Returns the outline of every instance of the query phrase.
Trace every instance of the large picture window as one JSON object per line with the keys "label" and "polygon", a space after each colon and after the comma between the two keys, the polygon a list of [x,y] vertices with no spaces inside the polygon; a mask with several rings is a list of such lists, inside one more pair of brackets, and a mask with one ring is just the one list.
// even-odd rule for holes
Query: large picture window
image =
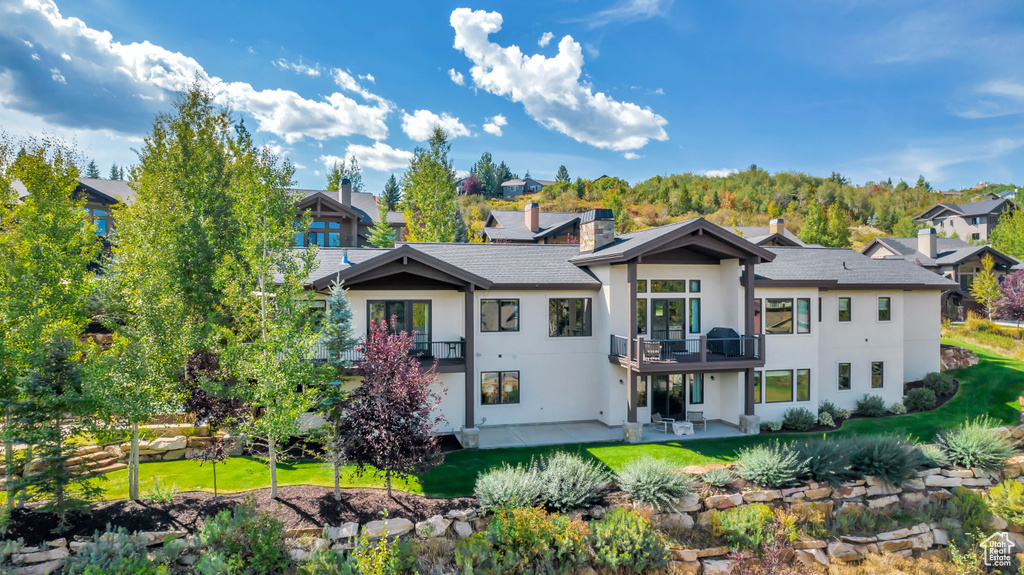
{"label": "large picture window", "polygon": [[810,369],[798,369],[796,377],[796,401],[810,401]]}
{"label": "large picture window", "polygon": [[850,390],[851,388],[852,375],[851,364],[849,363],[838,363],[838,390]]}
{"label": "large picture window", "polygon": [[690,312],[689,319],[689,333],[694,334],[701,334],[701,301],[697,298],[690,298],[689,303]]}
{"label": "large picture window", "polygon": [[793,370],[776,370],[765,372],[765,403],[784,402],[789,402],[793,401]]}
{"label": "large picture window", "polygon": [[[405,331],[410,333],[416,332],[415,342],[420,343],[431,342],[431,305],[430,301],[384,300],[386,301],[368,301],[370,320],[376,322],[384,322],[390,330],[397,332]],[[391,326],[391,318],[395,318],[395,325]]]}
{"label": "large picture window", "polygon": [[850,297],[838,297],[838,321],[843,322],[848,322],[852,321],[852,302]]}
{"label": "large picture window", "polygon": [[811,315],[810,304],[811,300],[808,298],[800,298],[796,300],[797,302],[797,334],[806,334],[811,332]]}
{"label": "large picture window", "polygon": [[767,334],[789,334],[793,333],[793,299],[765,299],[765,330]]}
{"label": "large picture window", "polygon": [[891,320],[891,297],[878,297],[878,321],[883,322],[887,322]]}
{"label": "large picture window", "polygon": [[592,311],[590,298],[577,298],[561,299],[551,298],[549,302],[549,336],[554,337],[575,337],[592,335]]}
{"label": "large picture window", "polygon": [[516,404],[520,402],[519,381],[519,371],[496,371],[494,372],[481,372],[481,403],[486,405],[507,404]]}
{"label": "large picture window", "polygon": [[482,299],[481,304],[481,332],[519,331],[519,299],[504,300],[494,299]]}
{"label": "large picture window", "polygon": [[883,362],[871,362],[871,388],[875,389],[884,388],[884,367]]}

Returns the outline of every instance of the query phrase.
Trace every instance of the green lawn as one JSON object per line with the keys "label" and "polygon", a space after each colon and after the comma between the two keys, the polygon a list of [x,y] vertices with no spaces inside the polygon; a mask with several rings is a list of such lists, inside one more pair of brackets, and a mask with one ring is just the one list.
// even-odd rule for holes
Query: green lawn
{"label": "green lawn", "polygon": [[[487,450],[465,450],[448,454],[443,464],[417,479],[395,484],[396,488],[412,493],[438,497],[471,495],[476,477],[482,471],[506,462],[510,464],[527,463],[532,459],[558,449],[574,451],[596,458],[615,470],[630,460],[649,455],[687,465],[730,461],[739,448],[775,438],[789,440],[807,436],[802,433],[703,440],[689,440],[637,445],[615,443]],[[1016,424],[1021,411],[1016,398],[1024,393],[1024,362],[1003,357],[955,339],[947,339],[942,341],[970,348],[980,356],[979,365],[952,373],[961,381],[961,388],[956,397],[935,411],[878,419],[860,419],[844,423],[840,429],[827,434],[834,437],[893,432],[906,433],[921,441],[930,441],[938,431],[986,413],[1001,423]],[[194,461],[143,463],[140,470],[142,492],[156,476],[185,490],[212,490],[212,473],[209,465],[201,467]],[[269,475],[265,464],[249,458],[234,458],[226,465],[218,467],[218,485],[221,491],[240,491],[267,486]],[[279,485],[307,484],[333,486],[330,470],[320,462],[299,462],[278,466]],[[106,499],[119,499],[127,496],[127,471],[123,470],[109,475],[104,487]],[[359,478],[347,474],[342,478],[345,487],[373,487],[382,485],[382,479],[370,475]]]}

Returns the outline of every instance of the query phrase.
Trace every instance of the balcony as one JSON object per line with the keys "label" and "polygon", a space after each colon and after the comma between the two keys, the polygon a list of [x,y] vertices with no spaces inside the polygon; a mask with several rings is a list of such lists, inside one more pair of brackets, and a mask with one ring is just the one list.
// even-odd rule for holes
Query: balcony
{"label": "balcony", "polygon": [[[645,339],[639,336],[630,342],[625,336],[611,335],[609,361],[630,368],[639,373],[663,373],[709,371],[727,371],[764,366],[764,336],[713,337],[703,336],[686,339]],[[628,347],[631,342],[635,351],[631,366],[628,359]]]}
{"label": "balcony", "polygon": [[[465,371],[465,340],[457,341],[435,341],[415,342],[410,354],[420,360],[421,364],[426,368],[433,366],[436,360],[437,372],[442,373],[456,373]],[[355,347],[344,354],[342,359],[350,365],[354,374],[359,374],[359,365],[363,358],[363,354],[359,350],[363,344],[363,339],[356,341]],[[314,354],[314,360],[325,361],[329,358],[327,350],[321,343]]]}

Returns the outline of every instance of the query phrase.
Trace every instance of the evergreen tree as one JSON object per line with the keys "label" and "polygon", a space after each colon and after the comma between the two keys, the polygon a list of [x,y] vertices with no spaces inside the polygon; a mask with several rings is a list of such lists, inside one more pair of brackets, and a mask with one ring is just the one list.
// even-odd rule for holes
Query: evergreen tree
{"label": "evergreen tree", "polygon": [[386,183],[380,199],[381,201],[388,211],[396,211],[401,201],[401,190],[397,181],[393,173],[392,173]]}
{"label": "evergreen tree", "polygon": [[501,184],[509,180],[514,179],[517,177],[502,160],[495,170],[495,176],[497,185],[497,189],[495,195],[499,195],[501,188]]}
{"label": "evergreen tree", "polygon": [[923,175],[920,175],[917,181],[915,188],[919,190],[924,192],[928,192],[932,191],[932,187],[925,179]]}
{"label": "evergreen tree", "polygon": [[982,259],[982,271],[976,274],[969,291],[974,299],[984,307],[986,315],[991,320],[995,309],[995,305],[1001,296],[999,282],[997,276],[993,273],[994,263],[993,258],[987,253]]}
{"label": "evergreen tree", "polygon": [[451,145],[443,129],[435,127],[427,148],[416,148],[414,157],[402,179],[404,194],[403,208],[407,229],[407,240],[415,242],[450,242],[455,240],[460,220],[455,187],[455,177],[449,155]]}
{"label": "evergreen tree", "polygon": [[368,238],[369,243],[379,248],[389,248],[393,245],[395,235],[394,230],[387,220],[388,211],[383,200],[379,203],[378,216],[374,223]]}
{"label": "evergreen tree", "polygon": [[569,182],[570,178],[568,171],[564,165],[560,165],[556,174],[556,182]]}
{"label": "evergreen tree", "polygon": [[584,198],[586,191],[586,183],[583,179],[578,177],[574,183],[574,188],[577,195],[577,198],[582,199]]}
{"label": "evergreen tree", "polygon": [[501,175],[489,152],[483,152],[480,158],[472,167],[471,172],[476,176],[480,183],[481,188],[484,194],[489,197],[495,197],[500,193]]}
{"label": "evergreen tree", "polygon": [[345,454],[344,435],[341,431],[341,424],[348,395],[347,391],[342,387],[345,371],[349,364],[344,358],[346,353],[355,348],[357,341],[352,324],[352,314],[344,286],[337,283],[331,286],[331,291],[326,303],[328,316],[321,332],[321,339],[329,354],[329,364],[334,368],[335,378],[325,386],[319,399],[317,412],[324,418],[325,424],[314,433],[324,447],[323,459],[332,465],[336,501],[341,501],[340,478],[340,468],[346,462]]}
{"label": "evergreen tree", "polygon": [[458,243],[468,243],[470,240],[470,236],[468,228],[460,206],[456,208],[457,226],[454,241]]}
{"label": "evergreen tree", "polygon": [[94,159],[90,161],[86,169],[85,177],[92,179],[97,179],[101,177],[98,167]]}
{"label": "evergreen tree", "polygon": [[119,180],[123,179],[123,172],[121,168],[114,162],[111,166],[109,175],[108,180]]}

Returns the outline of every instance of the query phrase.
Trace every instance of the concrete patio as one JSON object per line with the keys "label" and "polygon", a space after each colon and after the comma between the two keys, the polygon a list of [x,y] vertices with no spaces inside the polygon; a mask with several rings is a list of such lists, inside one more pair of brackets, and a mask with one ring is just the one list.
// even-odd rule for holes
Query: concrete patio
{"label": "concrete patio", "polygon": [[[497,426],[480,426],[479,431],[479,449],[485,449],[607,442],[623,441],[622,426],[609,426],[597,421],[582,421],[561,423]],[[733,437],[738,437],[743,435],[737,428],[717,421],[710,421],[705,432],[699,425],[693,435],[676,436],[670,431],[666,433],[649,425],[644,425],[642,443],[652,443]]]}

